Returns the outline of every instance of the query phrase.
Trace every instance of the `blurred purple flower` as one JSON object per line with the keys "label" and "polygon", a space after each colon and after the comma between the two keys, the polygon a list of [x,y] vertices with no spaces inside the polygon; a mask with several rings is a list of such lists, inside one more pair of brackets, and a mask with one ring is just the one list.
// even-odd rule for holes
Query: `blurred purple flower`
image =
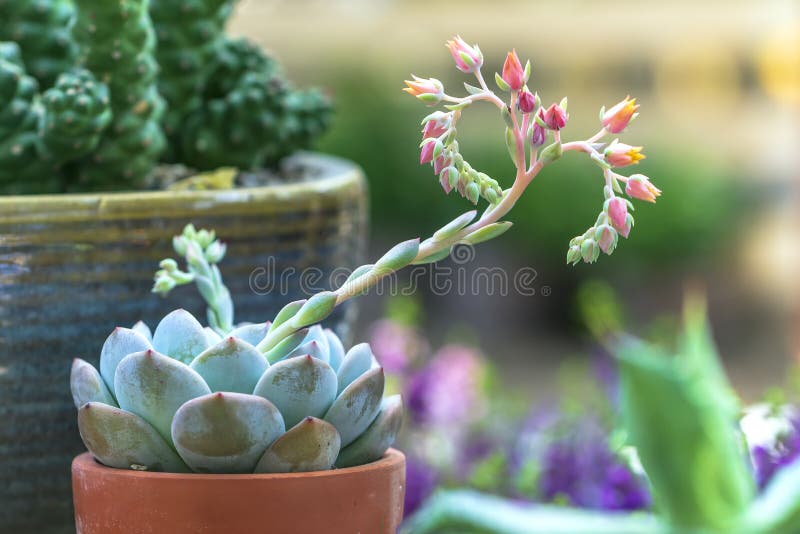
{"label": "blurred purple flower", "polygon": [[404,516],[407,517],[414,513],[420,506],[433,492],[438,484],[438,475],[433,467],[409,455],[406,460],[406,486],[404,512]]}
{"label": "blurred purple flower", "polygon": [[779,470],[796,461],[800,461],[800,416],[797,415],[788,421],[789,429],[776,438],[773,444],[757,444],[752,447],[750,452],[754,467],[756,479],[759,489],[763,489]]}
{"label": "blurred purple flower", "polygon": [[480,357],[472,348],[456,345],[447,345],[439,350],[427,365],[412,375],[406,384],[405,397],[408,411],[414,423],[437,426],[465,425],[481,417],[485,408],[485,400],[482,395],[481,386],[483,367]]}
{"label": "blurred purple flower", "polygon": [[650,507],[650,498],[644,481],[632,472],[630,468],[610,450],[607,433],[597,421],[587,416],[581,420],[572,422],[563,428],[570,428],[570,432],[550,441],[541,457],[539,487],[540,499],[545,502],[566,499],[571,505],[583,508],[613,510],[635,510]]}
{"label": "blurred purple flower", "polygon": [[411,328],[391,320],[385,319],[373,323],[370,334],[370,344],[374,354],[387,373],[396,374],[404,374],[420,349],[422,343],[415,331]]}

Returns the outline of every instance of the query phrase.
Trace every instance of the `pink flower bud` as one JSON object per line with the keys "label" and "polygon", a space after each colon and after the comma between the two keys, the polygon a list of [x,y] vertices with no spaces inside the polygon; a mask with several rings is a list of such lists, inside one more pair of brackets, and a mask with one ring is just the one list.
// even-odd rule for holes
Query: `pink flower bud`
{"label": "pink flower bud", "polygon": [[460,36],[455,36],[452,40],[448,41],[446,45],[450,52],[455,62],[458,69],[466,73],[473,73],[480,69],[483,63],[483,56],[477,45],[471,46],[466,43]]}
{"label": "pink flower bud", "polygon": [[442,136],[448,130],[447,126],[442,125],[437,120],[431,120],[426,123],[422,132],[423,136],[423,139],[427,138],[438,137]]}
{"label": "pink flower bud", "polygon": [[622,167],[637,163],[646,157],[641,153],[642,147],[636,147],[615,141],[605,150],[605,158],[608,163],[615,167]]}
{"label": "pink flower bud", "polygon": [[418,98],[429,106],[437,104],[444,98],[444,91],[443,84],[438,80],[433,78],[425,79],[412,75],[414,81],[405,80],[407,87],[402,90]]}
{"label": "pink flower bud", "polygon": [[443,155],[434,160],[434,173],[438,175],[444,168],[449,166],[453,161],[449,158],[446,159]]}
{"label": "pink flower bud", "polygon": [[629,177],[626,187],[626,192],[630,197],[649,202],[655,202],[657,197],[661,195],[661,190],[652,184],[646,176],[639,174],[635,174]]}
{"label": "pink flower bud", "polygon": [[535,108],[536,104],[534,95],[526,90],[520,91],[518,102],[518,106],[521,112],[526,114],[532,112]]}
{"label": "pink flower bud", "polygon": [[568,118],[568,114],[562,107],[554,103],[543,113],[542,117],[548,128],[555,131],[562,129],[566,124]]}
{"label": "pink flower bud", "polygon": [[546,142],[546,132],[544,128],[537,123],[533,124],[532,143],[535,148],[541,146]]}
{"label": "pink flower bud", "polygon": [[433,155],[436,142],[431,141],[426,143],[422,145],[420,157],[420,164],[424,164],[429,163],[433,160]]}
{"label": "pink flower bud", "polygon": [[609,200],[606,207],[606,212],[613,228],[622,234],[627,237],[623,230],[626,224],[626,219],[628,214],[626,201],[619,197],[614,197]]}
{"label": "pink flower bud", "polygon": [[521,89],[525,83],[524,71],[519,59],[515,50],[511,50],[508,54],[503,67],[502,78],[511,89],[515,91]]}
{"label": "pink flower bud", "polygon": [[603,126],[608,132],[616,134],[621,132],[626,128],[630,121],[638,115],[636,112],[640,106],[636,104],[636,98],[632,99],[628,96],[623,100],[605,112],[602,117],[602,122]]}
{"label": "pink flower bud", "polygon": [[617,233],[611,226],[604,224],[597,228],[595,235],[595,239],[601,250],[606,254],[611,254],[616,247],[617,241]]}
{"label": "pink flower bud", "polygon": [[447,195],[453,190],[449,182],[449,173],[445,170],[439,174],[440,184]]}

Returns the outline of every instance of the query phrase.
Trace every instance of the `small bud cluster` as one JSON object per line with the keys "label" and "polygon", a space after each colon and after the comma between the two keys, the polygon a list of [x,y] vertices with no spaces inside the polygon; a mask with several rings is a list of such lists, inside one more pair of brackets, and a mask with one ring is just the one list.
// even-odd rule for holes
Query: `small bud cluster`
{"label": "small bud cluster", "polygon": [[[423,121],[420,163],[432,165],[446,194],[454,189],[475,204],[483,197],[490,204],[483,216],[469,227],[461,230],[464,234],[492,227],[508,212],[542,168],[560,158],[568,151],[585,152],[603,171],[605,203],[596,223],[584,233],[571,241],[567,257],[568,263],[595,262],[601,253],[610,254],[615,250],[620,235],[627,238],[633,225],[632,203],[616,194],[624,194],[620,182],[625,184],[624,192],[630,197],[653,203],[662,192],[640,173],[626,178],[612,170],[636,164],[645,158],[641,146],[633,146],[615,139],[609,143],[601,140],[608,134],[621,134],[638,115],[639,106],[633,98],[628,97],[607,110],[603,108],[600,113],[601,128],[594,136],[582,141],[562,142],[562,133],[569,120],[567,98],[544,106],[539,95],[528,87],[532,72],[531,61],[521,62],[515,49],[508,52],[500,73],[495,73],[494,81],[501,92],[509,94],[503,99],[488,87],[481,72],[485,60],[480,48],[456,36],[446,44],[458,70],[475,76],[478,85],[465,84],[468,95],[463,97],[449,96],[439,79],[414,77],[406,81],[406,91],[430,106],[443,104],[447,111],[437,111],[427,116]],[[496,106],[505,125],[505,139],[510,157],[516,168],[516,177],[511,187],[504,190],[495,180],[471,167],[460,154],[455,125],[464,109],[478,101],[488,102]],[[422,243],[427,253],[423,257],[437,258],[446,253],[446,245],[435,241]]]}
{"label": "small bud cluster", "polygon": [[194,282],[209,307],[209,324],[213,329],[225,332],[229,331],[233,324],[233,306],[230,295],[222,280],[217,264],[225,257],[226,245],[216,239],[215,231],[198,230],[190,223],[184,229],[182,234],[173,238],[173,247],[176,253],[184,257],[187,264],[187,271],[180,270],[176,260],[169,258],[162,260],[159,265],[160,269],[155,274],[152,292],[166,296],[173,288]]}
{"label": "small bud cluster", "polygon": [[574,238],[570,241],[567,256],[567,263],[576,264],[582,260],[587,263],[593,263],[598,259],[601,252],[611,256],[617,246],[620,235],[627,239],[634,224],[634,217],[628,212],[634,210],[633,204],[628,200],[615,196],[612,186],[606,186],[604,190],[605,200],[603,208],[594,225],[581,235]]}
{"label": "small bud cluster", "polygon": [[431,114],[421,121],[423,125],[420,160],[420,164],[430,163],[439,179],[442,189],[448,194],[455,189],[461,196],[466,198],[475,205],[482,197],[491,204],[495,204],[502,197],[502,190],[496,180],[483,173],[476,170],[463,158],[459,151],[459,144],[455,138],[456,132],[455,123],[460,115],[460,111],[456,110],[445,113],[438,111]]}

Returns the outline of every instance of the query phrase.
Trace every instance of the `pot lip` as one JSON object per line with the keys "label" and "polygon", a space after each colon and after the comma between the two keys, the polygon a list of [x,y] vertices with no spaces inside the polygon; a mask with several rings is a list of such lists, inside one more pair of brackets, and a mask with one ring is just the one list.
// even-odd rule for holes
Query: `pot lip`
{"label": "pot lip", "polygon": [[93,204],[104,201],[142,202],[146,203],[155,200],[167,199],[178,200],[182,199],[201,200],[235,199],[256,196],[262,196],[266,193],[271,195],[286,196],[309,190],[322,191],[339,189],[349,183],[363,181],[363,170],[355,162],[338,156],[310,151],[300,151],[285,159],[290,163],[304,163],[318,168],[322,171],[320,176],[299,182],[227,189],[203,190],[139,190],[103,191],[80,193],[62,193],[7,195],[0,195],[0,208],[22,204],[38,205],[44,203],[52,204],[67,203],[79,205],[86,204]]}
{"label": "pot lip", "polygon": [[321,471],[294,473],[201,474],[197,473],[172,473],[130,470],[109,467],[97,462],[89,451],[80,454],[73,459],[72,466],[73,473],[79,471],[92,475],[112,476],[126,480],[145,479],[152,479],[170,481],[234,481],[308,479],[324,479],[346,475],[352,475],[390,471],[405,464],[405,455],[397,449],[389,448],[380,459],[370,463],[358,466]]}

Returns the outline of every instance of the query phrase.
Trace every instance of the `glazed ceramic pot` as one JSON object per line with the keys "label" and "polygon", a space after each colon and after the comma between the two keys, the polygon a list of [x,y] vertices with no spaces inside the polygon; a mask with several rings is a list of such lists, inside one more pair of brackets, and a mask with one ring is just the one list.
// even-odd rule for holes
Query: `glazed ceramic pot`
{"label": "glazed ceramic pot", "polygon": [[363,466],[308,473],[233,475],[177,474],[115,469],[100,465],[88,452],[76,457],[72,465],[76,534],[130,534],[153,533],[186,534],[248,534],[263,533],[286,534],[395,534],[402,519],[405,481],[405,457],[398,451],[391,449],[380,460]]}
{"label": "glazed ceramic pot", "polygon": [[[360,169],[348,161],[315,154],[302,154],[294,162],[313,178],[288,184],[221,191],[194,191],[0,197],[0,430],[0,530],[17,534],[74,532],[70,493],[69,462],[82,450],[68,380],[71,361],[76,356],[97,364],[102,343],[115,326],[129,326],[141,319],[153,326],[168,312],[182,306],[205,323],[205,306],[194,288],[178,288],[166,300],[151,294],[152,277],[160,259],[174,256],[170,239],[188,223],[215,229],[229,250],[220,267],[236,305],[236,321],[264,321],[272,318],[283,304],[307,296],[299,273],[308,266],[319,270],[323,287],[336,267],[352,268],[359,265],[365,244],[366,214],[366,184]],[[347,306],[325,323],[346,335]]]}

